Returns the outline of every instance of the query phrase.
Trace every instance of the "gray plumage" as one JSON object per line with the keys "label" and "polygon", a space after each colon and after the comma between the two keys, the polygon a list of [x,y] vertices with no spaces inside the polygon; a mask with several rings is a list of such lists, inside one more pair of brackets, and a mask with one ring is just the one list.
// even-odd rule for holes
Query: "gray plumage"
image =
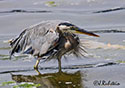
{"label": "gray plumage", "polygon": [[[61,69],[61,62],[60,60],[63,55],[67,53],[72,53],[78,56],[82,53],[80,52],[83,51],[85,52],[83,47],[80,45],[80,41],[78,36],[69,30],[75,31],[73,30],[75,30],[80,32],[86,34],[98,37],[99,36],[93,33],[89,32],[88,32],[83,29],[82,30],[78,27],[74,25],[67,21],[56,20],[53,20],[49,21],[43,21],[40,23],[32,26],[25,29],[24,30],[19,36],[11,41],[10,44],[12,48],[10,52],[10,56],[12,56],[16,51],[16,53],[31,54],[34,56],[35,56],[39,59],[37,60],[44,59],[49,60],[53,58],[57,58],[59,62],[59,69]],[[38,65],[39,61],[38,61],[35,66],[37,69]]]}
{"label": "gray plumage", "polygon": [[[47,51],[50,47],[53,41],[59,38],[57,37],[59,36],[58,33],[52,33],[51,30],[54,30],[55,32],[57,25],[61,22],[59,21],[44,21],[40,23],[32,26],[28,28],[25,29],[17,38],[13,40],[11,44],[10,44],[12,48],[11,53],[12,56],[15,52],[19,53],[18,52],[26,53],[30,54],[31,53],[34,55],[38,55],[39,53],[39,56],[47,52]],[[30,52],[26,51],[30,49],[33,49],[29,51],[32,51]]]}

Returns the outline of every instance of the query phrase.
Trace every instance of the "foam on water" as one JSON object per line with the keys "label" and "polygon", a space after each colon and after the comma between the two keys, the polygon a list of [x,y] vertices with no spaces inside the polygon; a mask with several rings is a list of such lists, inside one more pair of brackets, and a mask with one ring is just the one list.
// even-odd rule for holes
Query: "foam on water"
{"label": "foam on water", "polygon": [[124,45],[114,44],[108,43],[108,44],[101,42],[89,40],[88,40],[84,41],[84,43],[86,45],[83,45],[90,49],[120,49],[125,50],[125,46]]}

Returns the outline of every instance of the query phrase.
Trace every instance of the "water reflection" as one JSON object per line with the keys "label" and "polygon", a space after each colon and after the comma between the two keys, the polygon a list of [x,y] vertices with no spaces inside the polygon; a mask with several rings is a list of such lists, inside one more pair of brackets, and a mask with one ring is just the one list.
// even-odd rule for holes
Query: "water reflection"
{"label": "water reflection", "polygon": [[17,82],[19,83],[22,82],[32,82],[37,84],[41,84],[41,86],[37,88],[83,88],[82,81],[81,83],[82,78],[81,80],[82,75],[81,75],[80,71],[78,71],[74,73],[63,73],[65,72],[57,73],[52,73],[40,74],[39,71],[38,72],[39,74],[37,75],[18,75],[12,74],[12,79]]}

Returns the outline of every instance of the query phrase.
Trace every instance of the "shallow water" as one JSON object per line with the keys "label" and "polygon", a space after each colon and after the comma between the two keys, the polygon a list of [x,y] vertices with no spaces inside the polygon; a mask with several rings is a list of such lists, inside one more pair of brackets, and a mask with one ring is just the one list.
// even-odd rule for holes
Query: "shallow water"
{"label": "shallow water", "polygon": [[[22,1],[14,0],[0,0],[0,28],[1,26],[0,35],[0,84],[4,83],[2,82],[14,81],[17,83],[3,86],[0,86],[0,88],[13,88],[14,85],[18,85],[24,82],[41,84],[41,86],[37,88],[101,88],[124,88],[125,86],[124,81],[125,83],[125,75],[124,77],[125,69],[124,71],[125,65],[125,20],[123,19],[125,15],[125,0],[77,0],[77,2],[73,0],[54,0],[54,5],[45,0],[20,0]],[[62,65],[63,73],[58,73],[57,61],[53,60],[45,63],[41,62],[39,69],[39,72],[34,70],[33,66],[36,60],[31,57],[23,56],[17,56],[11,60],[9,60],[9,50],[10,48],[6,41],[7,40],[17,36],[23,29],[29,26],[37,23],[44,20],[56,20],[56,19],[72,21],[71,22],[87,30],[92,31],[100,35],[99,38],[90,37],[85,35],[79,35],[83,40],[84,44],[87,48],[88,54],[84,57],[80,59],[76,59],[76,58],[72,56],[68,57],[68,60],[62,59]]]}

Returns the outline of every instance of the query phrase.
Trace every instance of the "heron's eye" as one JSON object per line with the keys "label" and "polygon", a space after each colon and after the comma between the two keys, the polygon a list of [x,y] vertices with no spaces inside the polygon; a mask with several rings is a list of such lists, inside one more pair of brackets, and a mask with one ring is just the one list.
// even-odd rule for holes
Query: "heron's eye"
{"label": "heron's eye", "polygon": [[69,29],[64,29],[62,30],[67,31]]}
{"label": "heron's eye", "polygon": [[73,26],[69,29],[74,30],[79,30],[75,27]]}

